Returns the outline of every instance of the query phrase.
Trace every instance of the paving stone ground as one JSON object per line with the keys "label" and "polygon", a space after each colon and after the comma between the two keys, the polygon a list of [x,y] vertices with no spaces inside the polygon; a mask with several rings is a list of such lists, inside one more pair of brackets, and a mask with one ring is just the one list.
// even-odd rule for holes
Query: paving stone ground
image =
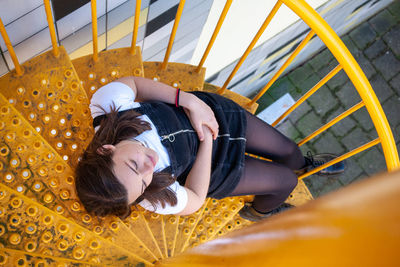
{"label": "paving stone ground", "polygon": [[[393,132],[398,150],[400,146],[400,1],[396,1],[355,28],[347,34],[341,37],[344,42],[357,61],[369,80],[383,108]],[[344,71],[341,71],[315,94],[306,101],[276,128],[297,142],[311,133],[347,109],[361,101],[360,97]],[[303,153],[310,151],[314,153],[330,152],[331,153],[342,154],[370,141],[378,137],[367,110],[362,108],[301,147]],[[323,77],[338,64],[336,60],[328,49],[324,49],[304,64],[279,79],[259,101],[260,107],[258,111],[262,110],[272,102],[287,92],[296,100],[311,88]],[[314,175],[305,179],[306,184],[315,198],[345,186],[349,184],[387,170],[381,146],[377,145],[348,159],[346,172],[338,177],[330,178]]]}

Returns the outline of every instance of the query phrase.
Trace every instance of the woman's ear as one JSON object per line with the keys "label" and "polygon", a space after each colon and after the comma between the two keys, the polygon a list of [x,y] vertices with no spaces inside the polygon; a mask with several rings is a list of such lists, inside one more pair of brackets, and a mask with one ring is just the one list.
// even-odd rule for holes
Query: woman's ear
{"label": "woman's ear", "polygon": [[116,149],[115,146],[108,144],[102,146],[98,148],[97,148],[96,152],[100,155],[105,155],[109,154],[109,153],[114,151]]}

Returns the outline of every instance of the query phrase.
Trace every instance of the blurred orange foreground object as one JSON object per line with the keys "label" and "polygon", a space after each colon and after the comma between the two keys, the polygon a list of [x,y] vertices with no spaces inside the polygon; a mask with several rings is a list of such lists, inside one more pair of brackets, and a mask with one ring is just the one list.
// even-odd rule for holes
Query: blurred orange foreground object
{"label": "blurred orange foreground object", "polygon": [[398,266],[399,262],[400,234],[400,171],[386,173],[354,184],[339,191],[320,198],[305,205],[275,216],[231,234],[196,247],[175,258],[171,258],[160,262],[159,266],[298,266]]}

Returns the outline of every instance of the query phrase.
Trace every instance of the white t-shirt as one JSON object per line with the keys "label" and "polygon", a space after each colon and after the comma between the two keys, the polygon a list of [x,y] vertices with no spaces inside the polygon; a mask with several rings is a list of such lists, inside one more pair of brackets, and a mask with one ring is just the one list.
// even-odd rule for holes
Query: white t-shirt
{"label": "white t-shirt", "polygon": [[[93,118],[104,114],[103,110],[94,105],[100,105],[107,113],[110,112],[110,106],[113,102],[117,108],[120,107],[119,111],[122,111],[134,108],[140,107],[140,103],[134,101],[136,96],[131,88],[125,84],[118,82],[112,82],[98,89],[93,95],[91,99],[90,106],[91,114]],[[152,149],[157,152],[159,159],[155,167],[155,172],[159,172],[170,165],[170,159],[167,150],[162,144],[159,135],[155,126],[147,115],[141,115],[139,118],[150,123],[151,127],[151,130],[146,131],[132,139],[139,141],[147,147]],[[178,213],[184,209],[188,201],[187,190],[176,181],[168,187],[176,194],[177,200],[177,204],[174,206],[167,204],[164,209],[160,204],[156,205],[155,211],[153,207],[147,200],[140,201],[139,205],[148,210],[161,214],[174,214]],[[95,129],[96,132],[99,127],[98,125]]]}

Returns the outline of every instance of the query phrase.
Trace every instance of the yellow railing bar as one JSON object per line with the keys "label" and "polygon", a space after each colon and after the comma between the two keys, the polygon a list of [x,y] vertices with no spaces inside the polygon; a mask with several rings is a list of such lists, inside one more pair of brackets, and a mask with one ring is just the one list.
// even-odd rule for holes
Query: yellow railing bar
{"label": "yellow railing bar", "polygon": [[245,151],[245,155],[255,158],[266,161],[272,162],[273,161],[269,159],[258,155],[253,154],[246,152]]}
{"label": "yellow railing bar", "polygon": [[138,32],[139,20],[141,4],[141,0],[136,0],[135,14],[134,19],[134,27],[133,31],[132,42],[130,52],[133,56],[136,52],[136,48],[135,50],[136,45]]}
{"label": "yellow railing bar", "polygon": [[283,114],[270,125],[275,126],[280,122],[280,121],[288,115],[313,94],[328,81],[339,72],[342,68],[339,64],[331,71],[321,80],[312,88],[305,94],[293,105]]}
{"label": "yellow railing bar", "polygon": [[227,0],[223,10],[221,14],[218,22],[212,36],[208,45],[198,66],[196,70],[196,72],[199,72],[204,64],[205,61],[212,47],[219,32],[225,18],[230,7],[232,3],[232,0]]}
{"label": "yellow railing bar", "polygon": [[360,102],[338,116],[320,128],[313,133],[308,136],[302,140],[298,143],[298,146],[300,146],[304,144],[318,135],[322,132],[329,128],[335,124],[348,116],[364,106],[366,105],[361,101],[362,102]]}
{"label": "yellow railing bar", "polygon": [[44,0],[44,3],[47,20],[49,28],[50,35],[53,48],[53,53],[55,57],[58,57],[59,55],[59,51],[57,42],[56,38],[56,34],[55,30],[54,23],[51,11],[50,2],[49,0]]}
{"label": "yellow railing bar", "polygon": [[161,64],[161,68],[162,70],[166,69],[168,62],[169,57],[172,49],[172,47],[175,37],[179,23],[183,10],[185,2],[185,0],[181,0],[179,4],[177,12],[175,17],[175,21],[173,27],[170,37],[166,53],[164,59],[163,63]]}
{"label": "yellow railing bar", "polygon": [[13,48],[7,33],[4,25],[1,19],[0,20],[0,32],[3,38],[10,55],[15,67],[16,73],[19,76],[23,74],[23,71],[18,61],[18,59]]}
{"label": "yellow railing bar", "polygon": [[231,80],[232,80],[234,76],[249,54],[268,25],[279,9],[282,4],[281,0],[278,0],[278,1],[273,8],[260,28],[250,44],[242,56],[232,72],[224,84],[218,92],[219,94],[223,94]]}
{"label": "yellow railing bar", "polygon": [[311,30],[307,35],[305,38],[298,46],[295,50],[281,67],[275,74],[263,89],[246,105],[251,106],[261,97],[272,85],[295,58],[305,46],[311,39],[314,35],[315,34],[313,30]]}
{"label": "yellow railing bar", "polygon": [[93,60],[96,62],[98,59],[98,47],[97,28],[97,15],[96,0],[91,0],[91,6],[92,24],[92,30],[93,48]]}
{"label": "yellow railing bar", "polygon": [[367,109],[370,115],[381,141],[383,151],[389,172],[390,171],[400,168],[400,163],[397,149],[390,126],[379,102],[367,78],[354,58],[338,36],[316,11],[303,0],[279,0],[286,4],[290,9],[303,19],[304,22],[310,26],[332,53],[339,63],[343,68],[357,90]]}
{"label": "yellow railing bar", "polygon": [[300,180],[305,178],[322,170],[328,167],[344,160],[367,149],[375,145],[380,143],[380,140],[381,139],[377,138],[367,143],[362,146],[361,146],[334,159],[304,174],[299,176],[298,179]]}

